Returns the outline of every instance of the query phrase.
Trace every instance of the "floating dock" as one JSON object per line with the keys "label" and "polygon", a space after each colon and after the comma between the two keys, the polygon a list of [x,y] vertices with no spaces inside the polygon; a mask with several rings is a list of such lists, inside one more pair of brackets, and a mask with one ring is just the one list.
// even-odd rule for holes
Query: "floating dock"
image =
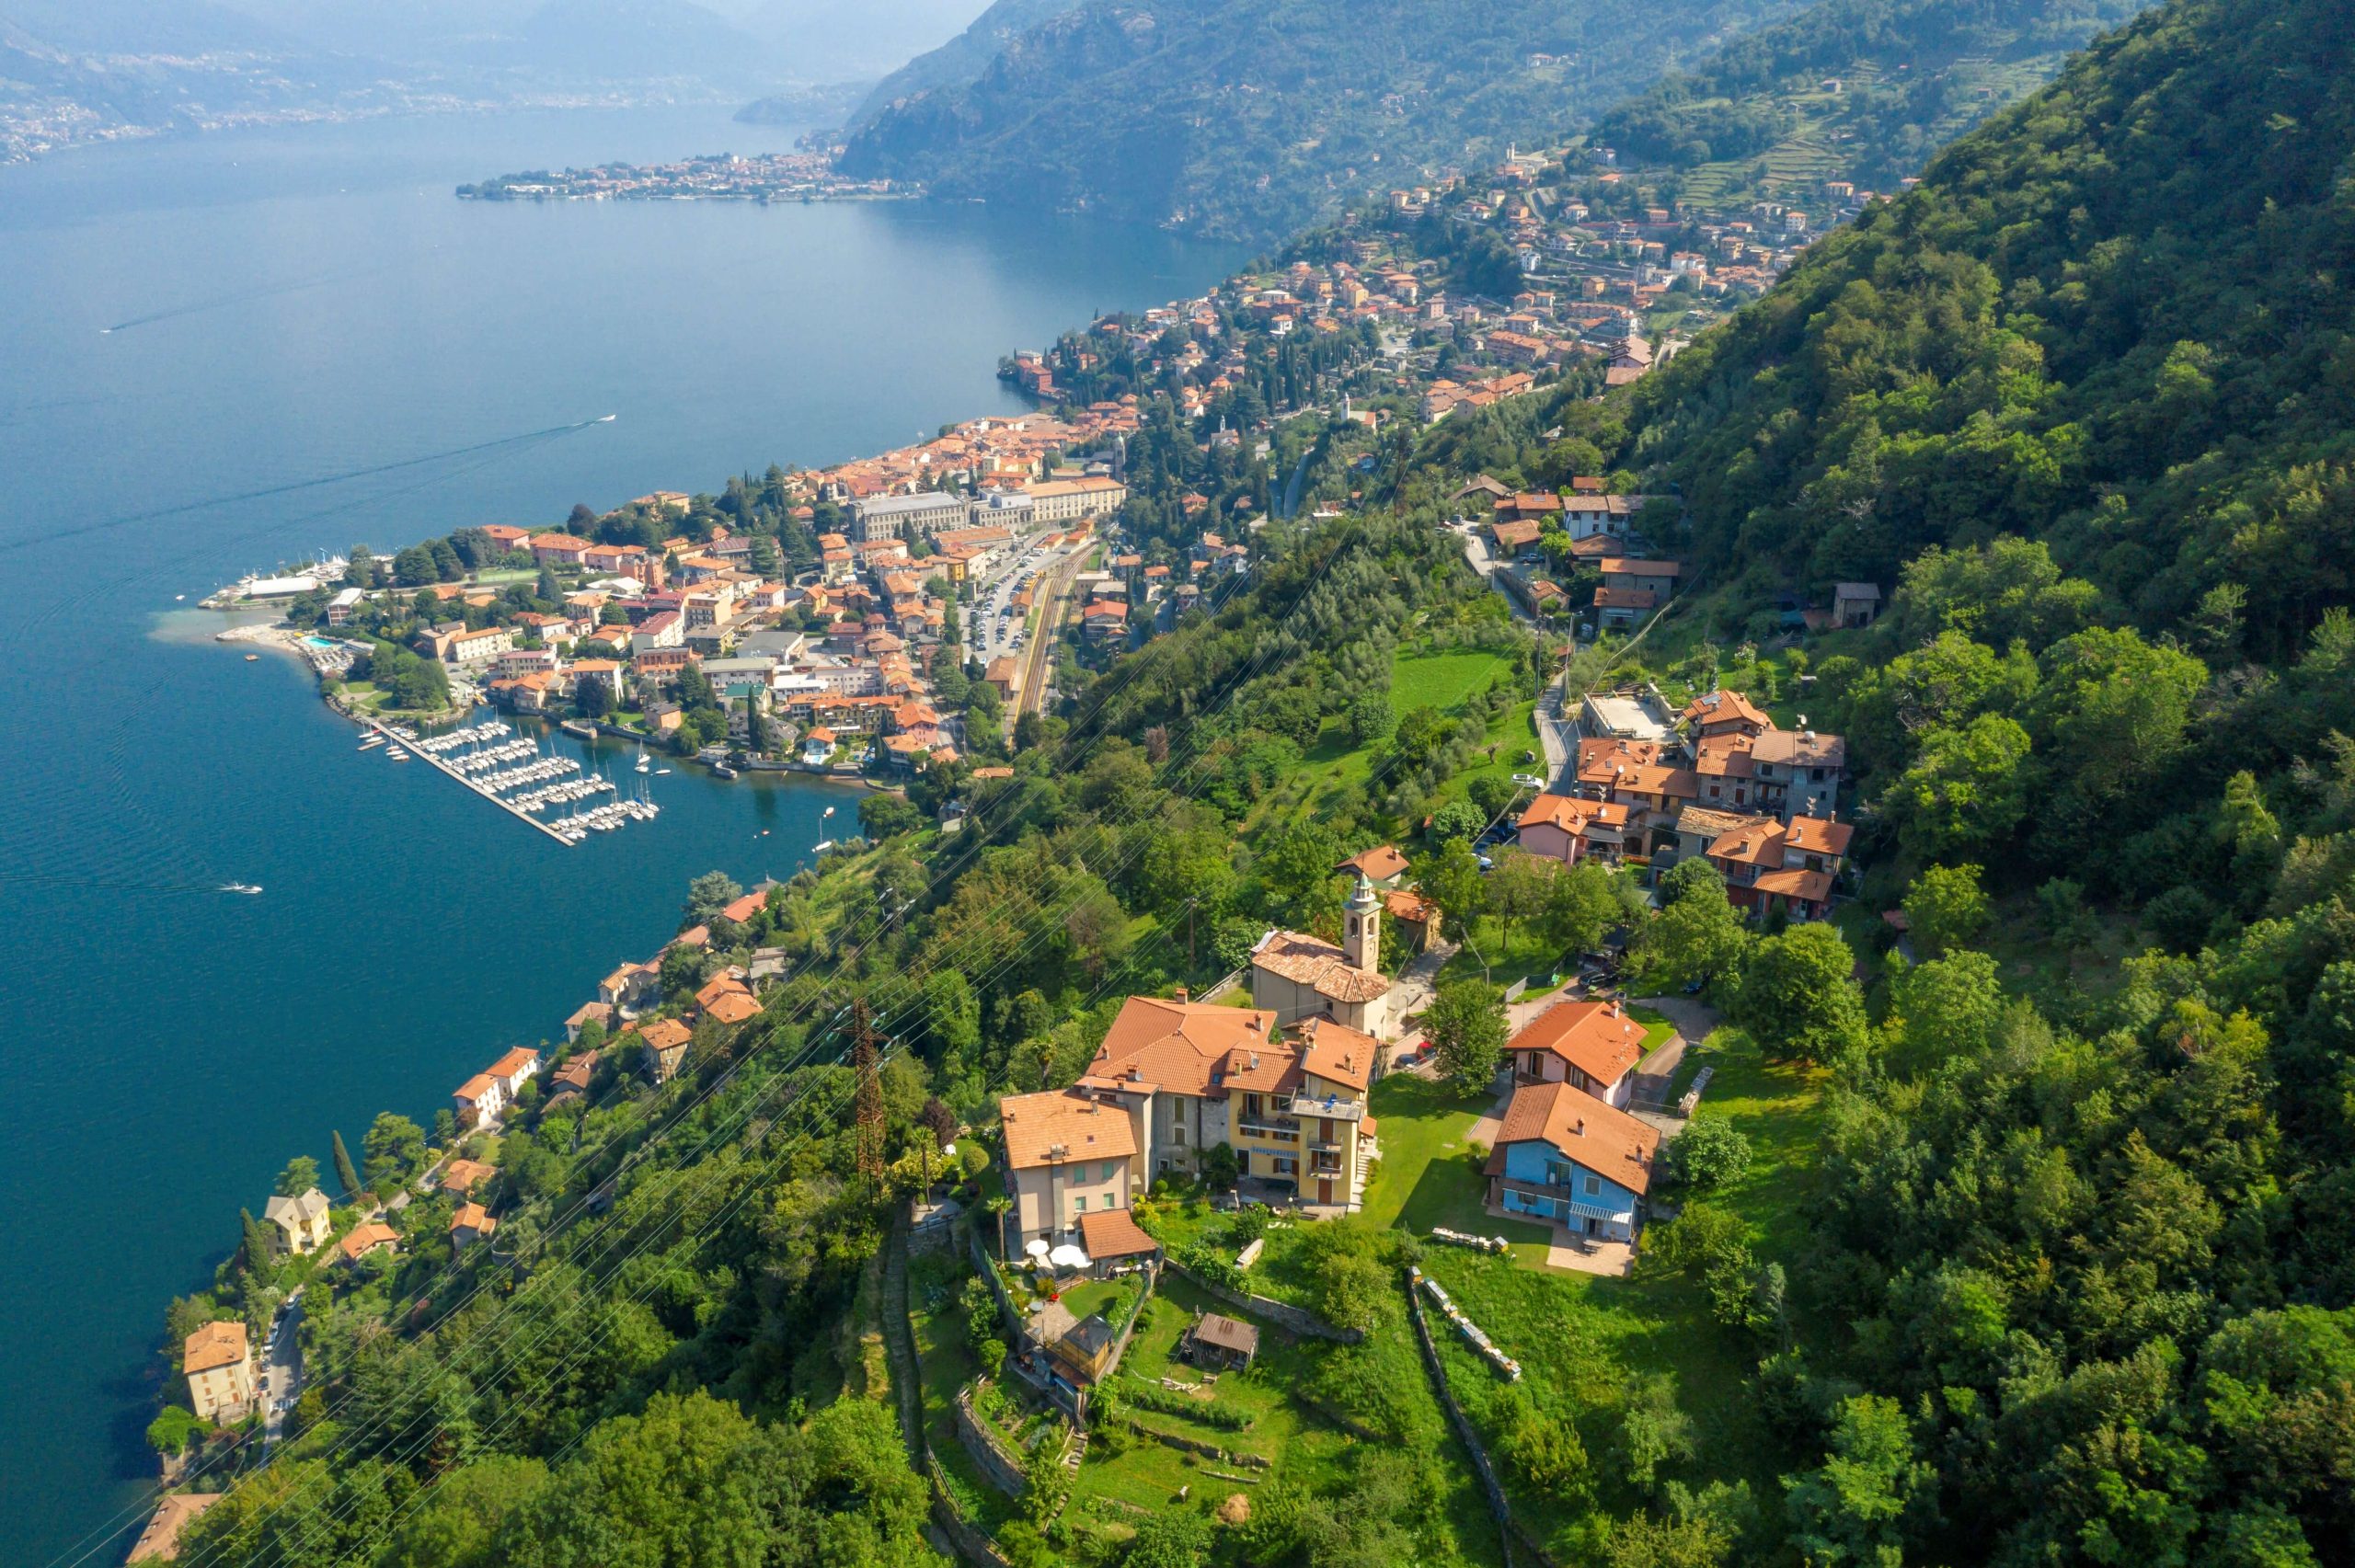
{"label": "floating dock", "polygon": [[447,745],[429,750],[427,744],[403,738],[380,721],[371,718],[364,721],[373,732],[382,735],[390,748],[399,750],[427,762],[462,786],[568,848],[580,841],[566,835],[531,813],[488,789],[444,761],[440,753],[450,749]]}

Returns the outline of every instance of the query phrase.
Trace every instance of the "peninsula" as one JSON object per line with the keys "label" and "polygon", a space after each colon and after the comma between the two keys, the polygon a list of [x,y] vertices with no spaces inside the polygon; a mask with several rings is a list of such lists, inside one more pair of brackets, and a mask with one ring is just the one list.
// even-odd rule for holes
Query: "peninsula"
{"label": "peninsula", "polygon": [[483,200],[581,200],[800,201],[904,198],[922,194],[922,188],[886,178],[854,179],[838,174],[829,155],[798,151],[740,156],[723,152],[655,165],[613,164],[557,173],[534,171],[504,175],[455,188],[459,199]]}

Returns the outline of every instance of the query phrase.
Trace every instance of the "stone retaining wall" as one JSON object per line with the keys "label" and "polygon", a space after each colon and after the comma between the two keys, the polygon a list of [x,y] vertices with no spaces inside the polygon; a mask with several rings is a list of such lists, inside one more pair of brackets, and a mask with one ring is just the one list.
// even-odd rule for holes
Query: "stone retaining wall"
{"label": "stone retaining wall", "polygon": [[1011,1564],[995,1548],[988,1538],[967,1522],[957,1507],[936,1458],[927,1449],[924,1458],[931,1491],[931,1516],[936,1526],[947,1536],[959,1555],[968,1562],[982,1568],[1011,1568]]}
{"label": "stone retaining wall", "polygon": [[1364,1336],[1361,1331],[1337,1327],[1303,1309],[1254,1293],[1239,1292],[1200,1278],[1172,1259],[1166,1265],[1217,1300],[1263,1318],[1294,1334],[1350,1345],[1361,1344]]}
{"label": "stone retaining wall", "polygon": [[1472,1423],[1453,1395],[1428,1326],[1421,1303],[1410,1283],[1407,1290],[1410,1316],[1428,1378],[1453,1431],[1469,1454],[1490,1511],[1501,1532],[1508,1563],[1524,1556],[1545,1568],[1559,1568],[1558,1562],[1539,1545],[1514,1515],[1494,1467]]}
{"label": "stone retaining wall", "polygon": [[971,1393],[982,1384],[979,1382],[958,1391],[954,1402],[955,1425],[960,1441],[988,1481],[1009,1496],[1019,1496],[1027,1489],[1027,1479],[1022,1464],[1005,1447],[992,1425],[972,1410]]}

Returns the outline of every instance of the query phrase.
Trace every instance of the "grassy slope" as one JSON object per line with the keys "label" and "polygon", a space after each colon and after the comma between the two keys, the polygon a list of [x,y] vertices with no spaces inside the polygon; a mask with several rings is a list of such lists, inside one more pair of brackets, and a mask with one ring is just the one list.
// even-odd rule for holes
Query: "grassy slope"
{"label": "grassy slope", "polygon": [[[1694,1421],[1697,1457],[1664,1473],[1696,1484],[1713,1479],[1747,1480],[1771,1496],[1773,1476],[1760,1457],[1770,1451],[1745,1388],[1755,1348],[1712,1321],[1696,1285],[1683,1280],[1619,1280],[1544,1271],[1545,1228],[1488,1218],[1465,1135],[1494,1100],[1396,1074],[1376,1085],[1373,1097],[1384,1159],[1367,1202],[1368,1219],[1423,1235],[1434,1225],[1507,1236],[1512,1251],[1497,1258],[1442,1245],[1427,1246],[1425,1266],[1526,1369],[1517,1391],[1577,1424],[1602,1478],[1614,1475],[1615,1410],[1635,1373],[1673,1375],[1681,1408]],[[1793,1247],[1825,1116],[1822,1074],[1770,1067],[1740,1032],[1721,1029],[1687,1059],[1716,1068],[1704,1102],[1750,1137],[1756,1158],[1749,1174],[1711,1197],[1749,1222],[1766,1257]],[[1498,1436],[1508,1411],[1503,1386],[1485,1363],[1452,1337],[1442,1351],[1452,1387],[1489,1439]],[[1516,1508],[1541,1538],[1557,1538],[1576,1522],[1574,1509],[1508,1480]],[[1623,1514],[1643,1500],[1631,1490],[1606,1482],[1597,1497],[1605,1510]]]}

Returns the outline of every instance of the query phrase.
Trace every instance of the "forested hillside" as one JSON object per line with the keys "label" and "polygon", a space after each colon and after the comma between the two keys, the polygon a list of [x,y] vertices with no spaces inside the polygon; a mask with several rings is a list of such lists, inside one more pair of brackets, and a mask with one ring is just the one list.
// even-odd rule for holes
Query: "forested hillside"
{"label": "forested hillside", "polygon": [[1944,143],[2058,74],[2069,53],[2145,7],[2148,0],[1825,0],[1795,17],[1732,40],[1704,66],[1668,75],[1600,120],[1591,139],[1618,152],[1624,163],[1690,171],[1710,164],[1732,165],[1725,176],[1771,188],[1770,166],[1745,166],[1779,146],[1809,152],[1811,172],[1886,190],[1913,173]]}
{"label": "forested hillside", "polygon": [[1409,0],[1373,6],[1335,0],[1096,0],[1015,38],[971,84],[920,91],[879,114],[850,139],[845,172],[926,182],[939,194],[1082,212],[1256,241],[1274,239],[1331,212],[1347,198],[1501,154],[1511,140],[1532,145],[1560,137],[1596,112],[1722,38],[1785,12],[1781,0],[1675,0],[1648,6],[1611,0],[1573,11],[1545,0]]}
{"label": "forested hillside", "polygon": [[2348,432],[2341,396],[2355,368],[2345,269],[2355,239],[2344,186],[2355,141],[2355,96],[2346,78],[2355,19],[2333,6],[2221,3],[2169,8],[2104,41],[2049,91],[1943,155],[1919,189],[1821,242],[1770,296],[1645,385],[1631,410],[1633,452],[1683,486],[1696,522],[1695,546],[1715,560],[1793,570],[1811,579],[1880,578],[1923,549],[2018,533],[2048,539],[2063,564],[2120,596],[2152,627],[2196,634],[2202,605],[2227,585],[2239,597],[2230,648],[2276,656],[2293,648],[2349,589]]}
{"label": "forested hillside", "polygon": [[[1249,346],[1248,374],[1189,420],[1143,374],[1117,321],[1059,347],[1092,394],[1140,390],[1122,542],[1160,566],[1219,528],[1247,540],[1243,575],[1202,579],[1200,606],[1100,670],[1059,649],[1057,706],[1002,735],[989,683],[963,679],[966,755],[861,803],[864,834],[748,907],[724,877],[698,879],[638,1026],[685,1018],[726,965],[781,964],[747,1023],[695,1022],[676,1077],[657,1085],[593,1020],[551,1066],[600,1051],[584,1093],[523,1100],[483,1159],[497,1238],[454,1251],[421,1129],[380,1121],[346,1190],[410,1191],[399,1256],[379,1252],[305,1299],[315,1379],[284,1442],[182,1539],[187,1565],[922,1563],[927,1491],[1020,1568],[1460,1568],[1528,1559],[1499,1532],[1436,1394],[1459,1401],[1528,1539],[1580,1568],[2345,1568],[2355,1563],[2355,21],[2341,0],[2180,0],[2137,21],[1934,164],[1918,189],[1820,243],[1773,292],[1619,394],[1592,360],[1436,425],[1368,338]],[[1207,1214],[1182,1179],[1133,1206],[1192,1269],[1244,1277],[1364,1337],[1277,1343],[1197,1406],[1158,1379],[1122,1379],[1069,1467],[1051,1419],[1000,1401],[999,1436],[1039,1442],[1016,1487],[977,1481],[949,1410],[1006,1356],[996,1307],[961,1245],[907,1265],[898,1206],[939,1184],[991,1213],[997,1094],[1074,1083],[1122,998],[1218,979],[1271,926],[1335,929],[1342,854],[1401,845],[1450,954],[1425,1016],[1442,1080],[1396,1071],[1370,1088],[1384,1152],[1363,1214],[1312,1226]],[[1537,690],[1558,669],[1574,693],[1602,681],[1744,692],[1783,724],[1845,737],[1855,864],[1826,921],[1737,912],[1712,856],[1557,864],[1475,839],[1524,798]],[[1435,1224],[1484,1226],[1475,1116],[1493,1104],[1505,971],[1549,986],[1616,931],[1627,991],[1702,1020],[1678,1086],[1711,1083],[1664,1158],[1629,1278],[1552,1270],[1543,1241],[1495,1254],[1432,1241]],[[1471,570],[1453,516],[1484,474],[1510,497],[1594,475],[1656,498],[1637,525],[1689,565],[1641,637],[1541,635]],[[1426,1372],[1399,1284],[1417,1263],[1517,1358],[1511,1381],[1445,1334]],[[257,1235],[172,1322],[267,1317],[291,1265]],[[1852,578],[1883,589],[1877,624],[1839,629],[1798,612]],[[798,526],[736,484],[695,503],[782,545]],[[854,1125],[856,1002],[879,1038],[866,1139]],[[1314,407],[1258,420],[1329,378],[1375,426]],[[1174,1280],[1138,1342],[1166,1344],[1196,1301]],[[1296,463],[1307,504],[1237,531]],[[1148,1435],[1190,1409],[1216,1441],[1181,1450]]]}
{"label": "forested hillside", "polygon": [[867,97],[849,122],[853,128],[863,126],[890,106],[925,90],[965,86],[977,79],[1012,41],[1032,29],[1074,9],[1080,0],[997,0],[980,17],[948,41],[910,60],[884,77]]}

